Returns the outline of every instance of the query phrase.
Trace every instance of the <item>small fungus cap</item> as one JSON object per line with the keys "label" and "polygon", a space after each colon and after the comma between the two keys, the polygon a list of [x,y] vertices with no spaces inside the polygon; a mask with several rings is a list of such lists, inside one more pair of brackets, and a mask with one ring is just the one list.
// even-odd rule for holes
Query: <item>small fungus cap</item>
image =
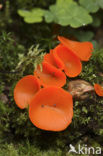
{"label": "small fungus cap", "polygon": [[73,52],[63,45],[61,45],[61,44],[57,46],[54,50],[54,58],[55,56],[57,60],[57,55],[58,57],[64,65],[64,70],[67,76],[71,77],[75,77],[79,75],[82,70],[82,65],[80,60]]}
{"label": "small fungus cap", "polygon": [[50,86],[54,86],[61,87],[65,85],[66,81],[66,77],[64,73],[63,72],[52,65],[46,62],[43,62],[42,65],[42,72],[39,66],[38,67],[34,72],[34,74],[39,80],[42,86],[43,85],[45,87]]}
{"label": "small fungus cap", "polygon": [[61,36],[58,36],[58,40],[65,46],[69,49],[73,51],[72,52],[76,54],[81,60],[82,61],[88,61],[90,58],[92,54],[93,48],[93,44],[90,42],[81,42],[73,41]]}
{"label": "small fungus cap", "polygon": [[61,131],[68,127],[69,124],[71,123],[73,115],[73,102],[71,94],[61,88],[56,87],[52,86],[53,87],[49,87],[41,89],[32,100],[30,104],[29,111],[29,116],[32,123],[37,127],[44,130],[53,131]]}
{"label": "small fungus cap", "polygon": [[95,91],[98,96],[103,96],[103,87],[98,84],[94,84],[94,87]]}
{"label": "small fungus cap", "polygon": [[28,104],[29,106],[31,100],[34,96],[39,90],[40,88],[40,84],[36,77],[32,76],[34,75],[29,75],[27,76],[26,76],[19,80],[16,85],[14,89],[14,99],[16,103],[19,108],[23,109],[27,107],[28,107]]}
{"label": "small fungus cap", "polygon": [[50,53],[45,54],[44,57],[44,61],[51,64],[52,65],[56,67],[57,67],[56,63],[53,57],[53,53],[52,55],[53,50],[50,50]]}
{"label": "small fungus cap", "polygon": [[44,57],[44,61],[49,63],[57,68],[61,69],[62,71],[64,69],[64,65],[62,61],[61,63],[61,60],[57,57],[59,56],[54,56],[54,49],[53,49],[49,51],[51,52],[50,53],[45,55]]}

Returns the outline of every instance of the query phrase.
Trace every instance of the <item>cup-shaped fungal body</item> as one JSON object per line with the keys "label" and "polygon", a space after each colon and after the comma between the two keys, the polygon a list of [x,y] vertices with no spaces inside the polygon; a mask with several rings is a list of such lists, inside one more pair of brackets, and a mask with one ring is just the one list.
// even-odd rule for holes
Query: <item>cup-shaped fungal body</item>
{"label": "cup-shaped fungal body", "polygon": [[73,104],[72,95],[66,91],[61,88],[56,87],[52,86],[53,87],[47,87],[40,90],[32,100],[30,104],[29,111],[29,116],[32,123],[37,127],[44,130],[53,131],[61,131],[68,127],[68,125],[72,122],[73,112]]}
{"label": "cup-shaped fungal body", "polygon": [[57,61],[58,57],[59,59],[60,60],[63,65],[64,63],[64,70],[67,76],[70,77],[75,77],[79,75],[82,69],[82,65],[80,60],[73,52],[63,45],[61,45],[61,44],[57,46],[54,50],[54,57]]}
{"label": "cup-shaped fungal body", "polygon": [[39,65],[38,68],[34,71],[34,75],[38,78],[42,86],[46,87],[49,86],[54,86],[61,87],[65,85],[66,81],[66,77],[64,73],[65,72],[63,72],[59,69],[58,69],[52,65],[46,62],[42,62],[42,70],[41,70]]}
{"label": "cup-shaped fungal body", "polygon": [[26,76],[19,80],[16,85],[14,89],[14,98],[15,102],[19,108],[23,109],[27,107],[28,107],[28,104],[29,106],[31,100],[35,94],[39,91],[40,87],[40,84],[37,78],[32,75],[27,75],[29,76]]}
{"label": "cup-shaped fungal body", "polygon": [[93,48],[93,44],[90,42],[83,42],[73,41],[61,36],[58,36],[58,40],[65,46],[70,50],[72,50],[72,52],[76,54],[81,60],[82,61],[88,61],[90,58],[92,54]]}
{"label": "cup-shaped fungal body", "polygon": [[45,61],[49,63],[59,69],[63,70],[64,69],[64,65],[62,61],[61,63],[61,61],[58,57],[58,55],[56,59],[54,56],[54,49],[53,49],[49,51],[51,52],[50,53],[45,55],[44,57],[44,61]]}
{"label": "cup-shaped fungal body", "polygon": [[102,86],[98,84],[94,84],[94,88],[97,95],[99,96],[103,96],[103,87]]}

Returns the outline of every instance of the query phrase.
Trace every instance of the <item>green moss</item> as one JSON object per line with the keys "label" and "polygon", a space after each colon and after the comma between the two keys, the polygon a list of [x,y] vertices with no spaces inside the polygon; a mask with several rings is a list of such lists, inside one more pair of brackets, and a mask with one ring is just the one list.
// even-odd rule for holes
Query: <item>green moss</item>
{"label": "green moss", "polygon": [[38,156],[49,156],[47,155],[52,156],[62,156],[62,152],[59,148],[55,150],[51,148],[52,149],[41,150],[38,146],[37,147],[35,143],[33,144],[29,144],[31,143],[27,140],[25,140],[25,143],[23,142],[17,144],[16,142],[16,144],[14,143],[5,144],[0,147],[0,156],[4,156],[4,152],[6,156],[35,156],[33,155]]}
{"label": "green moss", "polygon": [[103,76],[100,76],[100,72],[101,74],[103,70],[102,68],[103,64],[103,49],[99,49],[101,50],[96,50],[94,51],[92,56],[90,60],[88,61],[90,62],[84,62],[83,65],[83,70],[81,74],[80,73],[80,78],[89,82],[92,84],[96,83],[100,83],[103,82]]}

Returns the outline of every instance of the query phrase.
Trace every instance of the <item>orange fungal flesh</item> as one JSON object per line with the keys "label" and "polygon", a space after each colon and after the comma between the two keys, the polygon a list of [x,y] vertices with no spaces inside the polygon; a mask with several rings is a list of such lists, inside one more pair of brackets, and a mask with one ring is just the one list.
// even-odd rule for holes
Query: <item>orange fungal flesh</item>
{"label": "orange fungal flesh", "polygon": [[54,49],[55,53],[54,51],[54,56],[57,60],[57,56],[60,58],[64,65],[65,65],[64,70],[67,76],[71,77],[75,77],[80,74],[80,73],[82,69],[82,65],[80,59],[73,53],[69,49],[62,45],[59,45]]}
{"label": "orange fungal flesh", "polygon": [[29,111],[29,116],[32,123],[37,127],[44,130],[53,131],[61,131],[65,129],[71,123],[73,115],[73,103],[72,96],[67,92],[61,88],[56,87],[52,86],[53,87],[49,87],[41,89],[32,100],[30,104]]}
{"label": "orange fungal flesh", "polygon": [[45,61],[56,67],[57,67],[57,66],[54,59],[53,60],[52,51],[54,50],[50,50],[50,53],[46,54],[44,57],[44,61]]}
{"label": "orange fungal flesh", "polygon": [[[57,48],[54,49],[52,55],[53,53],[53,57],[56,63],[58,68],[62,70],[64,70],[65,66],[63,62],[57,54],[56,52],[55,54],[55,49]],[[61,45],[60,43],[59,45]],[[58,47],[58,46],[57,45],[57,47]]]}
{"label": "orange fungal flesh", "polygon": [[16,103],[19,108],[23,109],[27,107],[28,107],[29,104],[31,100],[34,96],[39,90],[40,89],[40,85],[37,79],[37,77],[36,79],[33,75],[30,75],[26,76],[19,80],[14,89],[14,99]]}
{"label": "orange fungal flesh", "polygon": [[81,42],[73,41],[61,36],[58,36],[58,40],[65,46],[69,49],[73,51],[72,52],[76,54],[82,61],[88,61],[90,58],[92,54],[93,48],[93,46],[91,42]]}
{"label": "orange fungal flesh", "polygon": [[94,87],[95,91],[98,96],[103,96],[103,86],[102,88],[99,84],[95,84]]}
{"label": "orange fungal flesh", "polygon": [[42,86],[43,85],[45,87],[54,85],[55,86],[60,87],[64,86],[64,85],[66,82],[66,77],[64,73],[60,70],[50,64],[46,62],[43,62],[42,65],[42,72],[38,66],[37,70],[34,71],[34,75],[40,80]]}
{"label": "orange fungal flesh", "polygon": [[57,68],[62,69],[60,70],[64,69],[64,65],[62,61],[61,63],[61,61],[58,57],[58,55],[56,59],[54,56],[54,50],[50,50],[50,53],[45,55],[44,57],[44,61],[48,62],[49,63]]}

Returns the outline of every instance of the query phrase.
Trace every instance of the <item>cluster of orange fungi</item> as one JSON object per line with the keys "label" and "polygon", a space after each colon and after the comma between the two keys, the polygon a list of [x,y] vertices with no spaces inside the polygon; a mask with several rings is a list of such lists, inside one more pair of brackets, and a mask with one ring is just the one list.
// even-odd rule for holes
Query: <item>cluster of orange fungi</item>
{"label": "cluster of orange fungi", "polygon": [[[22,109],[29,107],[29,117],[32,123],[37,127],[44,130],[53,131],[61,131],[67,128],[70,123],[72,122],[73,114],[73,102],[72,95],[68,92],[61,88],[62,87],[66,84],[66,76],[71,77],[75,77],[79,75],[81,73],[82,69],[82,65],[81,61],[88,61],[92,55],[93,47],[92,43],[88,42],[82,42],[72,41],[63,37],[59,36],[58,39],[61,43],[58,45],[47,54],[45,55],[42,64],[42,70],[41,70],[39,65],[35,71],[34,70],[34,75],[29,75],[24,77],[20,80],[18,82],[15,87],[14,92],[14,99],[18,107]],[[101,88],[95,85],[95,87],[97,91],[97,92],[102,89]],[[98,94],[103,95],[103,90]]]}

